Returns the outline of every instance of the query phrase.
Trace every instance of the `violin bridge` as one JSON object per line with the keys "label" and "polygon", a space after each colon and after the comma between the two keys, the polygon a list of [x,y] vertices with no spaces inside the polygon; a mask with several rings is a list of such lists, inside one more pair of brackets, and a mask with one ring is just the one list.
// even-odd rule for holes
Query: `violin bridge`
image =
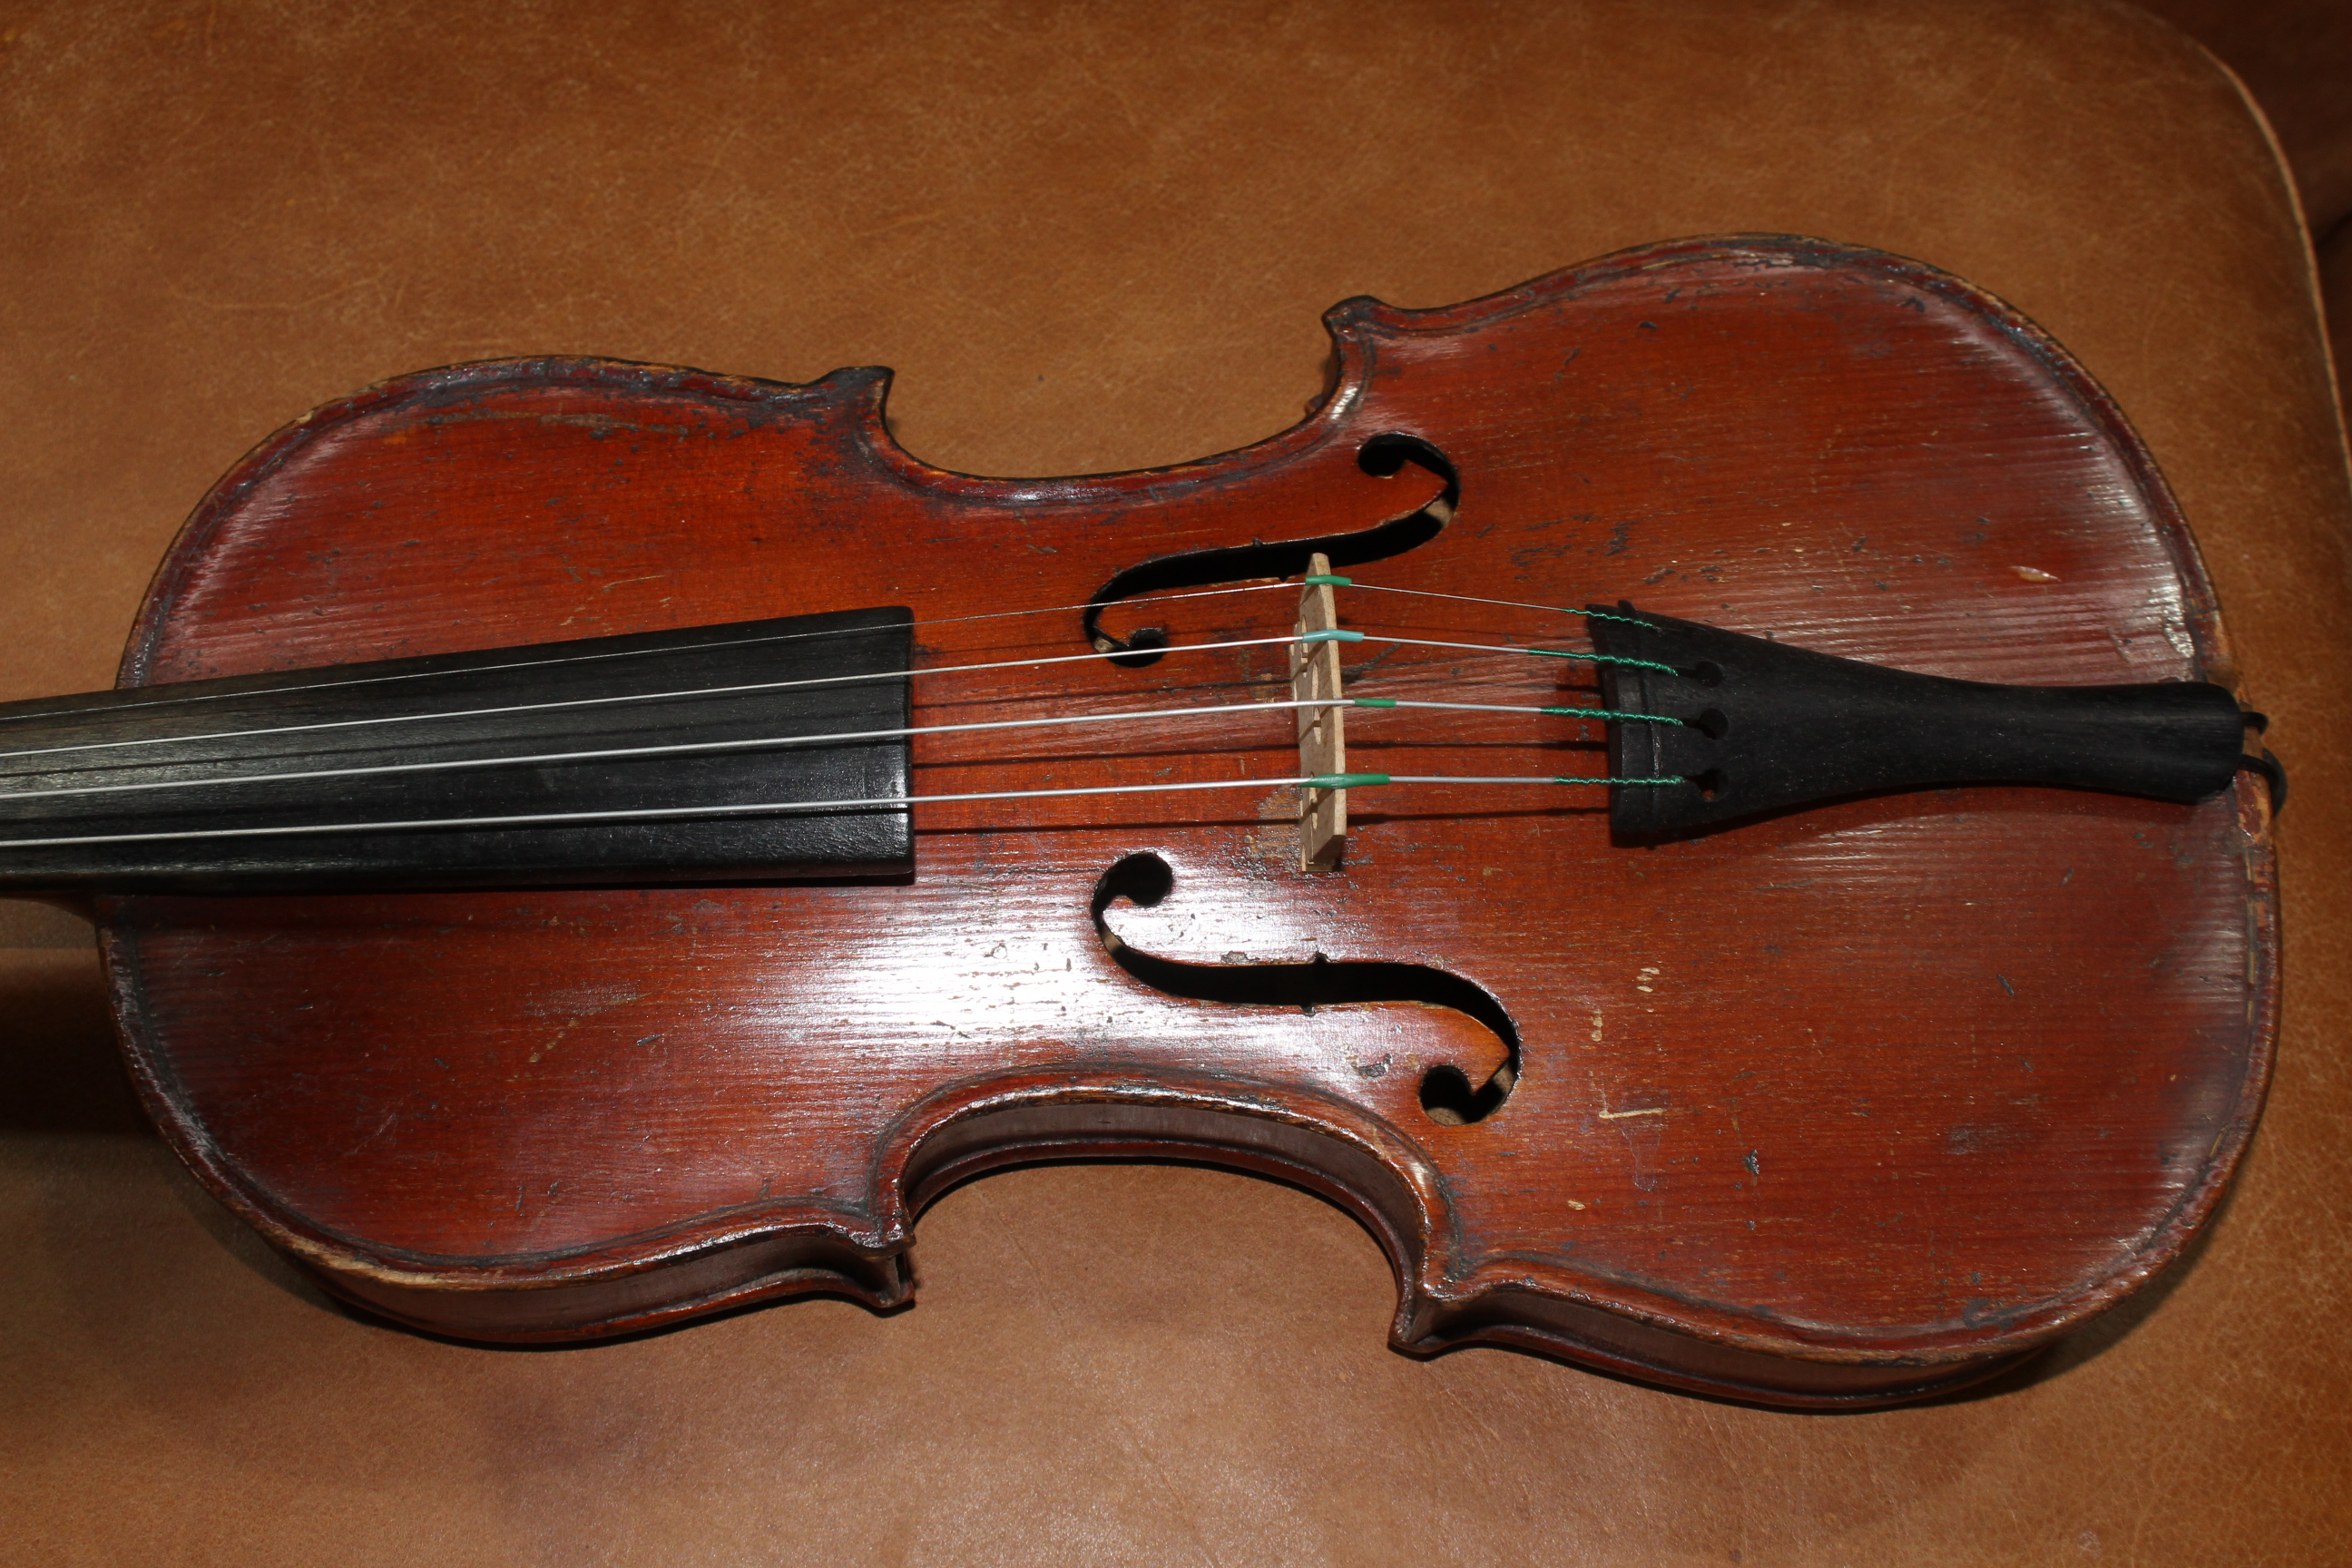
{"label": "violin bridge", "polygon": [[[1301,791],[1299,820],[1301,871],[1335,869],[1344,850],[1348,828],[1346,790],[1307,788]],[[1337,774],[1347,771],[1342,707],[1297,708],[1300,769],[1307,776]],[[1343,696],[1339,645],[1335,641],[1293,644],[1290,653],[1292,699],[1298,701],[1338,700]],[[1299,635],[1339,629],[1334,590],[1329,584],[1310,584],[1303,593],[1296,627]],[[1331,574],[1328,555],[1312,554],[1307,569],[1309,576]]]}

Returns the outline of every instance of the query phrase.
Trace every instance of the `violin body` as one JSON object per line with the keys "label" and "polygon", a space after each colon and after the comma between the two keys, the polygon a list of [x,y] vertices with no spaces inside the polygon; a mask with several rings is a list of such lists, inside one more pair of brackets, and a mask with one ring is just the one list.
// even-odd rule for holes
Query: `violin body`
{"label": "violin body", "polygon": [[[1397,1268],[1399,1349],[1496,1342],[1730,1397],[1835,1406],[1916,1397],[1992,1373],[2099,1311],[2175,1258],[2220,1199],[2260,1111],[2276,1015],[2276,942],[2266,795],[2245,783],[2191,806],[2053,788],[1973,787],[1865,796],[1643,845],[1612,837],[1603,799],[1358,791],[1339,864],[1301,868],[1296,790],[919,805],[911,873],[782,881],[100,899],[100,931],[132,1072],[163,1133],[217,1196],[344,1297],[407,1324],[485,1340],[607,1336],[801,1291],[905,1300],[915,1215],[950,1184],[1013,1161],[1144,1156],[1207,1161],[1302,1184],[1359,1215]],[[1002,616],[1104,601],[1106,586],[1272,577],[1307,542],[1365,583],[1531,605],[1617,604],[1943,677],[2047,685],[2233,678],[2209,584],[2164,484],[2114,407],[2060,348],[1996,300],[1927,267],[1816,242],[1760,239],[1657,246],[1444,310],[1336,307],[1332,387],[1301,424],[1243,451],[1151,472],[1026,481],[931,469],[889,438],[875,369],[793,386],[604,361],[516,361],[419,374],[321,409],[257,449],[202,503],[158,574],[122,667],[129,686],[894,605],[912,612],[917,668],[1118,650],[1119,657],[914,682],[915,723],[1286,695],[1279,648],[1150,658],[1147,624],[1182,642],[1241,640],[1288,625],[1279,593]],[[1271,711],[1220,728],[1143,720],[1115,733],[918,733],[910,770],[921,795],[1293,773],[1294,717]],[[1597,773],[1599,725],[1382,719],[1350,730],[1354,765],[1475,775],[1529,744]],[[1350,689],[1556,704],[1589,673],[1418,652],[1365,658]],[[1569,631],[1547,611],[1339,590],[1342,616],[1455,641],[1531,642]],[[1445,460],[1368,465],[1378,443]]]}

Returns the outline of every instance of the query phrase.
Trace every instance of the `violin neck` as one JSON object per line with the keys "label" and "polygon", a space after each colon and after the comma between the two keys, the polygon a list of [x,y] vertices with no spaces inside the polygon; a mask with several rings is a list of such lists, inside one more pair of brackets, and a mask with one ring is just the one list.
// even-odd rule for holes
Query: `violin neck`
{"label": "violin neck", "polygon": [[891,607],[137,688],[0,705],[0,892],[216,891],[901,876],[912,869],[911,827],[903,804],[780,816],[744,808],[787,801],[900,801],[908,792],[905,736],[776,748],[745,743],[797,736],[906,729],[911,616]]}

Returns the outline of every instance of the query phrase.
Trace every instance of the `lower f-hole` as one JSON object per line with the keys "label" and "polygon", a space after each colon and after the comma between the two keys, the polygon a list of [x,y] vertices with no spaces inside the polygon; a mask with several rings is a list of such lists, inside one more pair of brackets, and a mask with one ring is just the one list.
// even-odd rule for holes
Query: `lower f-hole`
{"label": "lower f-hole", "polygon": [[1113,865],[1098,881],[1090,910],[1099,937],[1111,959],[1136,979],[1169,994],[1228,1005],[1297,1007],[1310,1014],[1319,1007],[1371,1003],[1416,1003],[1460,1011],[1490,1029],[1507,1048],[1507,1060],[1483,1084],[1475,1086],[1459,1068],[1446,1063],[1426,1071],[1420,1086],[1420,1103],[1433,1122],[1464,1126],[1486,1119],[1507,1100],[1517,1081],[1520,1044],[1514,1022],[1493,995],[1468,979],[1433,966],[1382,961],[1331,961],[1318,953],[1310,962],[1196,963],[1160,957],[1130,945],[1110,929],[1106,911],[1119,899],[1150,909],[1173,891],[1174,873],[1162,858],[1147,852],[1127,856]]}

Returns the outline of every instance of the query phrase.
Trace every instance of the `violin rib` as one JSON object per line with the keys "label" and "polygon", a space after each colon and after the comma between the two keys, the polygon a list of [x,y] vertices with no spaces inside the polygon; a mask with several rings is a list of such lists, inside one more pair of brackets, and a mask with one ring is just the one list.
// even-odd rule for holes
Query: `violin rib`
{"label": "violin rib", "polygon": [[[2276,937],[2266,793],[2242,779],[2201,804],[2011,784],[1862,795],[1647,845],[1612,837],[1605,792],[1351,787],[1345,848],[1328,869],[1301,869],[1296,789],[927,803],[912,813],[914,876],[247,896],[108,894],[100,924],[133,1074],[164,1133],[215,1194],[343,1296],[409,1324],[490,1340],[593,1338],[807,1290],[902,1300],[916,1214],[949,1184],[1016,1160],[1173,1155],[1298,1182],[1357,1213],[1396,1267],[1400,1349],[1498,1342],[1728,1397],[1833,1407],[1915,1397],[1989,1375],[2108,1307],[2179,1257],[2229,1182],[2261,1107],[2276,1014]],[[2210,588],[2164,482],[2111,402],[2045,334],[1970,285],[1914,262],[1807,239],[1745,237],[1656,245],[1438,310],[1350,300],[1329,312],[1337,380],[1306,420],[1249,448],[1162,470],[1049,479],[986,479],[934,469],[895,446],[880,417],[887,372],[847,369],[803,387],[594,360],[520,360],[424,372],[331,405],[266,443],[201,504],[159,574],[122,668],[134,685],[897,605],[914,619],[913,667],[1000,666],[908,684],[910,725],[1233,701],[1230,725],[916,733],[905,761],[914,796],[1294,775],[1299,731],[1282,646],[1155,658],[1125,630],[1146,613],[1179,644],[1287,633],[1297,589],[1131,605],[1108,600],[1324,552],[1360,584],[1333,589],[1340,626],[1420,641],[1343,648],[1348,696],[1558,709],[1601,701],[1591,666],[1427,645],[1569,646],[1596,602],[1955,680],[2074,687],[2231,679]],[[1601,774],[1607,726],[1571,717],[1393,708],[1349,717],[1348,766],[1388,775]],[[1159,864],[1150,899],[1112,874]]]}

